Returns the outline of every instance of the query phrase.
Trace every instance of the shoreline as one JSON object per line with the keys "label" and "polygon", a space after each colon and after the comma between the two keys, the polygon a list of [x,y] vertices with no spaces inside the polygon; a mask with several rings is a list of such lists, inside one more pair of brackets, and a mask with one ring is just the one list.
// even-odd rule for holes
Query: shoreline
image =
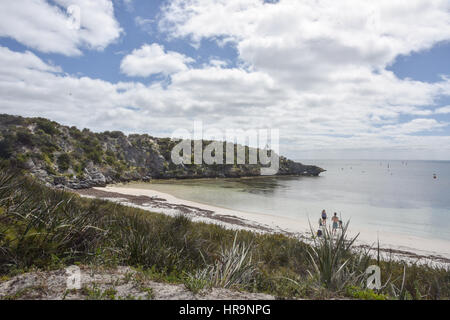
{"label": "shoreline", "polygon": [[[109,185],[105,187],[97,187],[74,191],[78,194],[85,197],[105,199],[145,210],[173,216],[180,213],[189,217],[195,222],[215,223],[227,228],[245,230],[262,233],[279,233],[298,238],[307,242],[311,242],[309,221],[299,218],[290,218],[260,213],[254,213],[234,210],[178,198],[170,194],[150,189],[141,189]],[[377,239],[380,238],[380,250],[382,258],[392,258],[405,260],[412,263],[430,264],[446,268],[450,268],[450,244],[446,241],[426,239],[422,238],[385,232],[381,233],[359,228],[356,230],[350,230],[349,235],[351,237],[359,233],[355,246],[367,249],[376,247]],[[312,220],[311,225],[315,225],[315,220]]]}

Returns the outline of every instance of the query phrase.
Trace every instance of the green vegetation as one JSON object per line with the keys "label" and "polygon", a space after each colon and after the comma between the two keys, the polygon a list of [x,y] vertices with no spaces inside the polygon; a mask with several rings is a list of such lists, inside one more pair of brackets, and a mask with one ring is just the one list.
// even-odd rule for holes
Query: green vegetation
{"label": "green vegetation", "polygon": [[248,286],[252,281],[257,271],[257,266],[252,260],[252,247],[244,242],[240,243],[237,243],[237,233],[231,246],[232,247],[221,248],[218,258],[213,262],[215,263],[208,265],[205,260],[206,268],[197,271],[194,276],[190,276],[191,283],[198,285],[202,283],[207,283],[213,286],[227,288],[238,286]]}
{"label": "green vegetation", "polygon": [[[24,118],[0,114],[0,159],[8,160],[11,165],[34,173],[38,172],[37,176],[44,182],[57,185],[62,184],[72,188],[83,188],[96,185],[104,185],[105,181],[109,183],[136,180],[146,180],[150,177],[155,178],[189,178],[254,176],[260,174],[261,164],[236,164],[224,164],[198,165],[194,164],[176,165],[171,160],[172,149],[179,142],[166,138],[157,138],[144,134],[139,135],[133,134],[127,136],[119,131],[96,133],[86,129],[80,130],[75,127],[62,126],[55,122],[42,118]],[[279,174],[304,174],[317,175],[323,170],[313,166],[303,166],[285,158],[281,157]],[[245,147],[245,153],[248,161],[250,152],[251,148]],[[203,141],[203,149],[212,141]],[[191,149],[191,158],[193,158],[194,148]],[[226,158],[226,149],[223,155],[224,162]],[[70,181],[63,180],[70,176]]]}
{"label": "green vegetation", "polygon": [[44,118],[36,118],[35,121],[38,129],[42,130],[44,132],[49,135],[53,135],[57,133],[58,131],[57,126],[59,125],[55,122],[53,122]]}
{"label": "green vegetation", "polygon": [[0,140],[0,158],[7,159],[11,157],[13,153],[13,145],[12,140],[10,137],[10,135],[4,135],[3,140]]}
{"label": "green vegetation", "polygon": [[365,300],[387,300],[388,298],[387,296],[383,294],[379,294],[369,289],[364,289],[359,287],[353,286],[348,286],[346,290],[346,294],[350,297],[352,297],[356,299]]}
{"label": "green vegetation", "polygon": [[65,171],[69,169],[70,168],[71,160],[70,156],[66,153],[62,153],[58,158],[57,163],[60,170]]}
{"label": "green vegetation", "polygon": [[321,238],[314,238],[314,244],[310,251],[310,260],[313,266],[314,273],[313,274],[318,284],[330,289],[337,291],[341,291],[350,283],[359,283],[365,271],[370,264],[370,257],[368,252],[359,251],[355,253],[352,248],[357,236],[351,239],[347,239],[348,222],[343,227],[342,233],[333,236],[331,230],[325,228],[324,233]]}
{"label": "green vegetation", "polygon": [[109,288],[105,290],[102,290],[99,288],[94,284],[93,283],[92,287],[83,287],[81,290],[82,294],[87,297],[85,298],[88,300],[116,300],[116,296],[117,292],[118,291],[113,288]]}
{"label": "green vegetation", "polygon": [[[280,298],[311,298],[315,299],[347,297],[359,299],[448,299],[450,295],[450,271],[427,266],[405,265],[401,262],[372,259],[366,253],[354,247],[344,234],[333,239],[327,234],[310,245],[291,237],[267,234],[262,235],[245,231],[234,232],[216,225],[194,223],[182,215],[170,217],[104,201],[82,198],[72,193],[50,189],[2,165],[0,169],[0,279],[6,279],[19,273],[35,269],[59,269],[66,265],[83,264],[107,266],[128,265],[142,271],[132,280],[139,281],[138,277],[147,277],[154,280],[181,283],[194,292],[213,286],[268,293]],[[377,291],[366,290],[364,269],[369,264],[378,264],[381,269],[383,288]],[[112,299],[116,297],[114,290],[102,291],[97,288],[85,288],[87,296],[96,299]]]}
{"label": "green vegetation", "polygon": [[192,293],[197,294],[202,290],[211,286],[210,282],[204,279],[197,276],[187,275],[186,279],[184,280],[184,284],[186,288],[192,292]]}

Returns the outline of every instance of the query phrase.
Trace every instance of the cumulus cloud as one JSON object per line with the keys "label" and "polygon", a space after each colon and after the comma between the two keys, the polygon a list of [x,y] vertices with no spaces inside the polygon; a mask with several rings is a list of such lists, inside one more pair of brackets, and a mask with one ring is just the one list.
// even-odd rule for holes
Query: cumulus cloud
{"label": "cumulus cloud", "polygon": [[[376,150],[383,157],[403,156],[419,157],[415,150],[436,158],[450,158],[450,136],[441,134],[449,125],[438,116],[450,113],[449,107],[438,107],[439,99],[450,95],[450,79],[444,76],[440,82],[430,83],[409,79],[400,79],[388,69],[398,56],[430,48],[441,41],[450,40],[450,3],[446,0],[377,1],[283,0],[270,4],[259,0],[172,0],[163,8],[158,27],[170,37],[185,40],[200,48],[203,40],[216,41],[220,45],[229,44],[235,49],[238,59],[232,63],[213,56],[204,65],[194,67],[192,58],[176,52],[168,51],[159,43],[146,44],[127,55],[121,61],[120,72],[133,77],[146,77],[156,74],[170,75],[170,81],[157,82],[147,85],[137,81],[113,83],[101,80],[64,74],[60,68],[42,60],[30,52],[15,52],[5,48],[0,49],[0,103],[3,112],[45,116],[61,122],[101,130],[120,129],[129,132],[144,132],[167,137],[177,128],[191,129],[192,120],[203,120],[205,127],[241,129],[272,128],[281,129],[281,151],[289,156],[301,158],[316,149],[315,157],[330,154],[341,157],[347,153],[359,158],[358,150]],[[83,46],[82,42],[69,42],[77,51]],[[42,21],[43,31],[47,25]]]}
{"label": "cumulus cloud", "polygon": [[147,77],[153,74],[161,73],[167,75],[186,70],[188,69],[187,64],[193,62],[193,59],[182,54],[172,51],[165,51],[163,46],[155,43],[150,45],[146,44],[141,47],[141,48],[133,50],[131,54],[125,56],[121,63],[120,68],[121,72],[129,76]]}
{"label": "cumulus cloud", "polygon": [[53,72],[62,72],[61,68],[57,66],[53,66],[43,62],[43,61],[34,54],[28,51],[21,53],[12,51],[4,47],[0,47],[0,53],[2,64],[2,75],[8,74],[12,77],[17,69],[25,69],[42,71]]}
{"label": "cumulus cloud", "polygon": [[[0,36],[12,38],[31,48],[47,53],[58,53],[70,56],[82,55],[82,48],[97,50],[102,50],[117,39],[123,31],[114,16],[113,3],[109,0],[54,0],[55,6],[44,0],[18,0],[14,1],[0,1]],[[70,27],[67,9],[72,5],[78,6],[80,10],[80,30]]]}
{"label": "cumulus cloud", "polygon": [[259,71],[265,71],[288,84],[295,85],[299,90],[313,86],[322,86],[331,80],[338,81],[359,81],[359,72],[383,69],[399,55],[429,48],[436,43],[450,38],[450,32],[448,14],[450,3],[445,0],[413,0],[406,2],[384,0],[373,2],[354,0],[337,1],[329,0],[282,0],[274,4],[256,0],[220,0],[216,1],[202,0],[173,0],[165,8],[163,18],[160,22],[160,28],[170,33],[171,37],[184,37],[196,42],[206,39],[225,40],[234,44],[242,60]]}
{"label": "cumulus cloud", "polygon": [[[369,3],[357,0],[334,1],[330,0],[281,0],[273,4],[258,0],[182,0],[172,0],[165,6],[159,27],[173,38],[185,39],[197,46],[205,39],[214,40],[220,45],[227,42],[236,49],[240,63],[250,73],[265,75],[284,95],[281,101],[262,95],[271,105],[252,104],[260,107],[259,115],[267,114],[266,123],[279,126],[286,136],[296,136],[298,141],[315,141],[316,145],[332,147],[336,142],[344,148],[347,143],[354,146],[371,145],[386,146],[387,138],[390,145],[395,144],[397,136],[418,132],[438,130],[447,125],[432,119],[415,119],[408,123],[402,123],[401,115],[424,117],[436,114],[433,109],[440,97],[450,94],[450,83],[445,76],[440,83],[432,84],[409,79],[401,80],[387,69],[399,55],[405,55],[427,49],[442,41],[450,39],[449,2],[444,0],[415,0],[404,2],[383,0]],[[390,132],[389,138],[385,137],[379,126],[386,126],[384,132]]]}
{"label": "cumulus cloud", "polygon": [[[281,86],[265,73],[247,71],[236,68],[227,69],[211,66],[200,69],[189,69],[173,74],[170,85],[164,86],[158,82],[148,85],[137,82],[121,82],[113,84],[107,81],[63,74],[60,68],[45,62],[30,52],[19,53],[6,48],[0,48],[0,103],[3,112],[28,116],[44,116],[66,124],[101,130],[121,129],[127,132],[144,132],[159,136],[170,136],[173,130],[180,128],[192,130],[192,120],[203,120],[205,128],[234,129],[279,128],[282,134],[281,150],[291,156],[301,157],[311,150],[357,149],[366,148],[393,150],[397,148],[416,148],[425,144],[430,151],[439,146],[437,157],[450,156],[450,149],[441,147],[450,144],[450,137],[428,135],[420,138],[412,134],[424,131],[431,132],[437,128],[443,128],[446,124],[432,119],[422,118],[406,124],[399,123],[397,117],[403,113],[409,114],[414,107],[402,107],[398,110],[381,107],[358,112],[358,108],[351,108],[343,101],[334,102],[320,95],[298,95],[295,90]],[[422,94],[426,97],[429,93],[425,89]],[[379,117],[377,122],[370,117]]]}

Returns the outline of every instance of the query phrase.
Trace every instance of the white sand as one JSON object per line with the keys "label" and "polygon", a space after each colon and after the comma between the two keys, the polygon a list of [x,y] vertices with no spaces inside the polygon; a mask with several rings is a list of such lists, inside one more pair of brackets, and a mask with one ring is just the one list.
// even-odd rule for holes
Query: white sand
{"label": "white sand", "polygon": [[[306,234],[310,232],[309,221],[300,219],[253,213],[228,209],[191,201],[180,199],[172,195],[149,189],[139,189],[116,186],[108,186],[104,188],[95,188],[95,189],[108,192],[113,192],[127,195],[155,197],[166,199],[168,203],[179,205],[184,205],[211,211],[218,215],[226,215],[236,217],[256,226],[264,226],[269,228],[275,232],[280,232],[300,234]],[[354,228],[350,225],[350,236],[360,233],[357,244],[373,246],[375,247],[379,238],[381,248],[399,250],[415,253],[422,256],[436,256],[450,259],[450,242],[442,240],[434,240],[382,231],[378,232],[369,229],[359,228]],[[168,214],[174,214],[163,209],[159,210],[154,208],[137,206],[147,210],[157,211]],[[311,223],[315,228],[319,217],[310,217]],[[218,223],[217,220],[208,221],[209,219],[203,217],[196,220]],[[225,225],[227,223],[220,223]]]}

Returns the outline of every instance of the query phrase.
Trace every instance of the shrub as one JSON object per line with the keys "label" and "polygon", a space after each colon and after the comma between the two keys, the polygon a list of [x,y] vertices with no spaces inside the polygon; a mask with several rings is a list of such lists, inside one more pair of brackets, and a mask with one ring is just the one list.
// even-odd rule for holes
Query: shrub
{"label": "shrub", "polygon": [[35,119],[37,126],[37,128],[40,129],[46,133],[50,135],[53,135],[57,133],[58,131],[58,130],[55,123],[49,120],[42,118],[37,118]]}
{"label": "shrub", "polygon": [[7,159],[8,159],[12,156],[13,152],[13,145],[11,141],[11,140],[6,137],[4,137],[3,140],[0,140],[0,158]]}
{"label": "shrub", "polygon": [[30,158],[30,154],[17,154],[15,159],[16,165],[16,166],[20,168],[24,168],[25,166],[26,161]]}
{"label": "shrub", "polygon": [[5,126],[14,125],[23,125],[26,121],[26,119],[20,116],[17,116],[5,114],[0,114],[0,123]]}
{"label": "shrub", "polygon": [[16,135],[17,135],[17,138],[18,142],[24,145],[28,146],[32,146],[34,145],[33,136],[28,130],[19,130]]}
{"label": "shrub", "polygon": [[87,159],[91,160],[96,164],[100,164],[102,161],[102,152],[99,150],[95,150],[90,152],[86,154]]}
{"label": "shrub", "polygon": [[111,138],[115,138],[116,139],[121,137],[125,137],[125,135],[120,131],[113,131],[108,133]]}
{"label": "shrub", "polygon": [[61,171],[65,171],[69,169],[71,164],[71,160],[70,156],[67,153],[63,153],[58,157],[57,162],[58,167]]}

